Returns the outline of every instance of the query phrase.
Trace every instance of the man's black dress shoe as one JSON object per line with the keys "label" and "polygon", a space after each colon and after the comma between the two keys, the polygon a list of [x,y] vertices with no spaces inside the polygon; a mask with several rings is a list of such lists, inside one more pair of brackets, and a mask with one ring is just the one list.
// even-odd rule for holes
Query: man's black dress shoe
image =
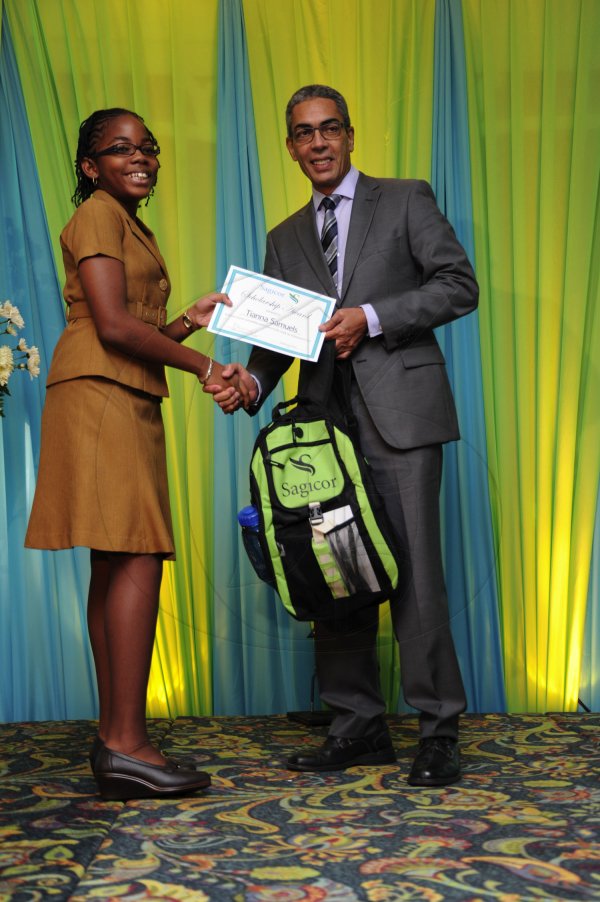
{"label": "man's black dress shoe", "polygon": [[169,762],[163,766],[150,764],[113,750],[104,745],[96,757],[94,775],[103,800],[122,801],[131,799],[171,797],[207,788],[212,781],[206,772],[184,769]]}
{"label": "man's black dress shoe", "polygon": [[456,782],[461,776],[459,751],[457,742],[447,737],[430,737],[421,740],[418,752],[407,780],[410,785],[421,786],[440,786]]}
{"label": "man's black dress shoe", "polygon": [[328,736],[321,748],[313,752],[299,752],[289,757],[287,761],[288,769],[305,772],[314,771],[329,771],[340,770],[356,766],[390,764],[396,762],[397,758],[388,732],[386,730],[369,737],[355,738]]}

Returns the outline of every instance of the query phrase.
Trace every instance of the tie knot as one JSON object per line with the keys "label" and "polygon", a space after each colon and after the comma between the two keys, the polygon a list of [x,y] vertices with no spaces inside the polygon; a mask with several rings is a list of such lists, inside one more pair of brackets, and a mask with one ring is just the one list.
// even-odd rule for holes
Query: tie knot
{"label": "tie knot", "polygon": [[321,202],[320,206],[328,210],[335,210],[335,209],[341,198],[341,196],[336,194],[332,194],[334,195],[324,197]]}

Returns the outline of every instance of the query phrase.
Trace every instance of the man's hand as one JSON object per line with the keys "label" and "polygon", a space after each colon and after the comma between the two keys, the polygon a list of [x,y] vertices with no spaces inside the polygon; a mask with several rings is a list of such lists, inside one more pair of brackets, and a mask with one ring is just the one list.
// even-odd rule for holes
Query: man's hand
{"label": "man's hand", "polygon": [[336,358],[345,359],[350,356],[367,332],[367,321],[365,313],[361,307],[339,308],[330,319],[319,327],[320,331],[325,332],[325,340],[336,340]]}
{"label": "man's hand", "polygon": [[246,409],[255,401],[258,394],[256,382],[244,367],[239,363],[231,363],[221,369],[218,381],[214,379],[214,368],[211,377],[211,382],[203,386],[203,392],[212,394],[215,401],[224,413],[228,414],[233,413],[242,406]]}

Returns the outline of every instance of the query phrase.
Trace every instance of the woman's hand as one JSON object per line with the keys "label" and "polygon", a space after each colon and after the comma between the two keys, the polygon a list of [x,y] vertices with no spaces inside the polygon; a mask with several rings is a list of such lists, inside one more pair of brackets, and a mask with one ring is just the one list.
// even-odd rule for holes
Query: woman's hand
{"label": "woman's hand", "polygon": [[209,322],[215,307],[218,303],[222,303],[228,306],[232,306],[232,302],[226,294],[218,292],[212,292],[196,300],[186,311],[187,317],[192,321],[194,329],[198,329],[207,326]]}

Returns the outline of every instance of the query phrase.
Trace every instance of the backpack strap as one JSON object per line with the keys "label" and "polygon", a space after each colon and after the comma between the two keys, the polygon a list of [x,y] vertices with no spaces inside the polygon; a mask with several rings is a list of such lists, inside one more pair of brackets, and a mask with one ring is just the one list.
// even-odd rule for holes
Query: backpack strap
{"label": "backpack strap", "polygon": [[[279,402],[272,410],[272,422],[276,422],[290,408],[296,406],[301,409],[302,415],[316,415],[335,423],[349,433],[354,441],[358,443],[358,424],[351,405],[350,390],[351,369],[352,365],[349,360],[340,361],[338,365],[343,368],[341,372],[342,377],[341,382],[342,392],[336,392],[337,410],[332,416],[331,406],[328,402],[333,388],[336,364],[335,359],[335,349],[332,343],[326,343],[321,352],[320,364],[325,368],[326,376],[319,397],[310,397],[306,395],[298,394],[290,400]],[[302,384],[302,378],[300,378],[300,388]]]}
{"label": "backpack strap", "polygon": [[288,408],[297,406],[301,408],[303,413],[322,415],[328,414],[325,406],[309,398],[297,395],[291,399],[280,402],[272,409],[272,418],[273,422],[278,421]]}
{"label": "backpack strap", "polygon": [[340,427],[349,433],[354,442],[358,443],[358,423],[348,399],[344,405],[343,422],[339,422],[339,417],[332,416],[326,405],[309,398],[298,395],[292,398],[278,403],[272,410],[272,425],[276,424],[286,412],[288,408],[297,407],[299,415],[318,416]]}
{"label": "backpack strap", "polygon": [[298,404],[299,396],[296,395],[295,397],[289,400],[283,400],[273,407],[271,417],[272,421],[276,421],[280,418],[287,408]]}

